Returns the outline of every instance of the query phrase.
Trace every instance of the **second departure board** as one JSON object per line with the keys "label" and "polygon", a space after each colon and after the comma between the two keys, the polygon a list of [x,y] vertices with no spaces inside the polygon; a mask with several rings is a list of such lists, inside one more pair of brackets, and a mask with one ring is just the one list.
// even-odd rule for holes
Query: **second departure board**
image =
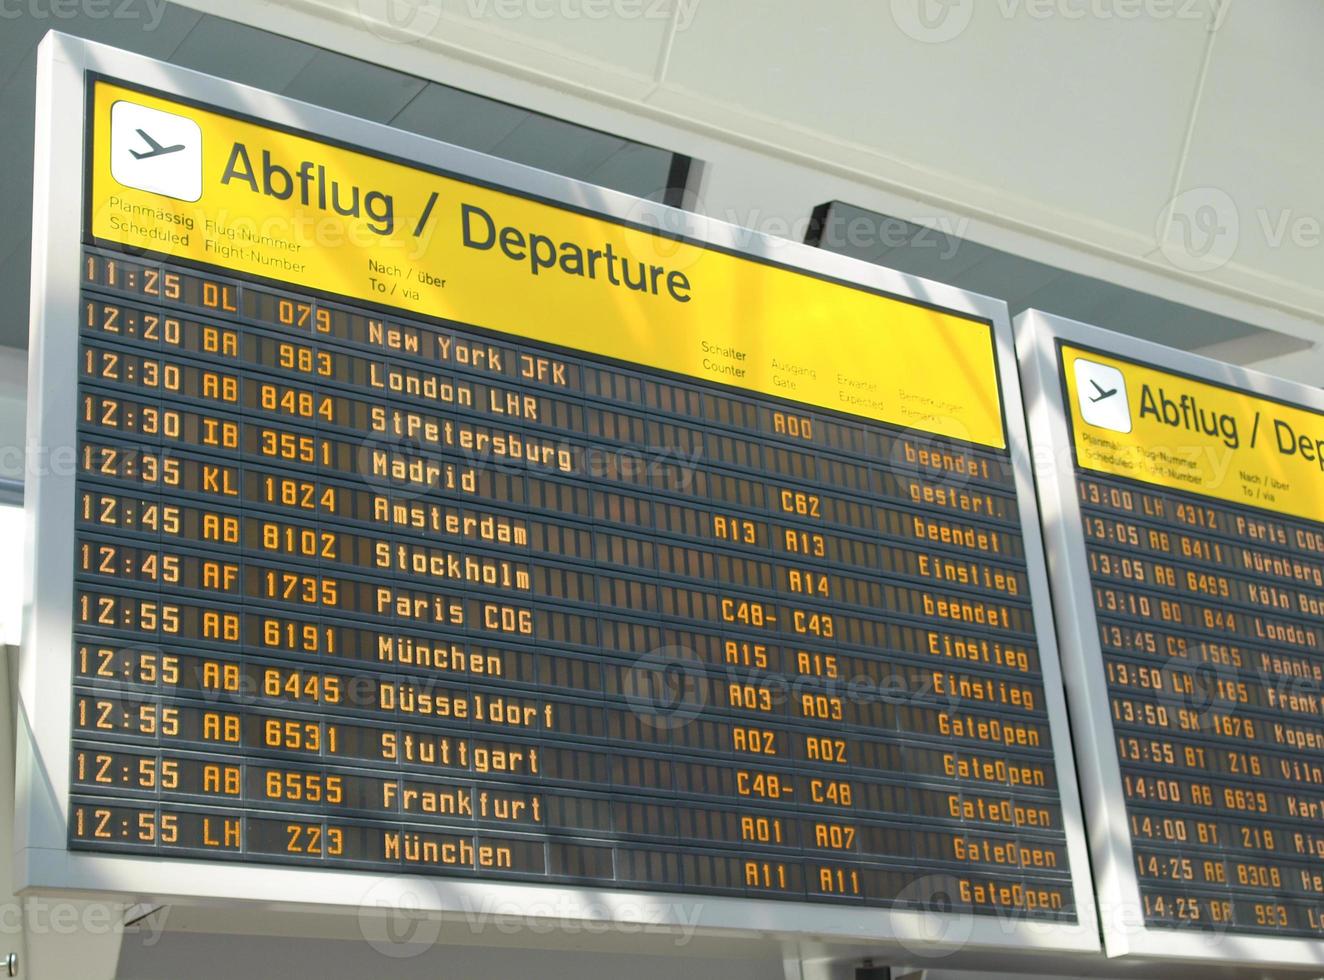
{"label": "second departure board", "polygon": [[[1096,792],[1089,819],[1109,831],[1098,863],[1104,921],[1121,905],[1145,931],[1196,936],[1188,945],[1163,935],[1155,949],[1230,958],[1317,962],[1324,954],[1324,709],[1324,398],[1317,392],[1035,313],[1022,324],[1026,352],[1037,353],[1044,410],[1032,425],[1056,464],[1045,484],[1059,523],[1047,536],[1058,563],[1059,602],[1077,603],[1062,619],[1075,629],[1072,704],[1100,758],[1086,782]],[[1149,951],[1134,933],[1109,937],[1109,945]],[[1064,413],[1052,422],[1054,398]]]}
{"label": "second departure board", "polygon": [[[165,865],[189,861],[430,876],[447,881],[541,883],[987,917],[1002,935],[1057,922],[1081,949],[1093,943],[1077,816],[1054,648],[1043,640],[1045,584],[1020,452],[1007,326],[975,307],[945,309],[715,243],[663,235],[639,223],[550,199],[554,180],[521,192],[307,130],[88,75],[85,200],[73,318],[43,325],[68,337],[68,373],[36,394],[73,403],[75,447],[69,491],[71,624],[67,649],[44,643],[40,656],[70,665],[69,733],[65,809],[69,850]],[[829,918],[826,930],[883,935],[887,925]]]}

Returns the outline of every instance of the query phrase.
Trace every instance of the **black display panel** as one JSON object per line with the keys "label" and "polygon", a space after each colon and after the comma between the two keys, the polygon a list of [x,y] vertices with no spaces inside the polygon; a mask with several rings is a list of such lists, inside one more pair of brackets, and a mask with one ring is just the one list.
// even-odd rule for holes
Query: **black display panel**
{"label": "black display panel", "polygon": [[939,882],[952,909],[1074,921],[1076,911],[1009,453],[440,320],[402,316],[245,276],[89,246],[84,254],[79,351],[71,848],[890,907],[917,881]]}
{"label": "black display panel", "polygon": [[[1115,366],[1131,400],[1136,429],[1123,431],[1122,421],[1093,424],[1137,441],[1147,437],[1143,422],[1175,428],[1184,424],[1178,408],[1164,416],[1160,398],[1191,407],[1186,416],[1206,419],[1198,436],[1173,436],[1153,451],[1175,460],[1205,452],[1198,439],[1223,442],[1227,457],[1214,460],[1248,487],[1278,486],[1260,505],[1238,505],[1226,497],[1250,492],[1191,466],[1185,479],[1201,489],[1191,492],[1161,484],[1178,480],[1162,470],[1144,480],[1102,471],[1101,466],[1134,466],[1097,441],[1075,404],[1116,396],[1064,388],[1076,457],[1075,486],[1132,856],[1144,921],[1150,927],[1208,933],[1317,938],[1324,934],[1324,730],[1319,688],[1324,680],[1324,524],[1290,512],[1307,482],[1269,475],[1275,451],[1297,463],[1268,439],[1233,428],[1244,405],[1257,430],[1269,399],[1059,341],[1057,354],[1064,378],[1082,360],[1091,372]],[[1080,446],[1093,445],[1100,454],[1082,463]],[[1277,411],[1305,413],[1300,407],[1279,405]]]}

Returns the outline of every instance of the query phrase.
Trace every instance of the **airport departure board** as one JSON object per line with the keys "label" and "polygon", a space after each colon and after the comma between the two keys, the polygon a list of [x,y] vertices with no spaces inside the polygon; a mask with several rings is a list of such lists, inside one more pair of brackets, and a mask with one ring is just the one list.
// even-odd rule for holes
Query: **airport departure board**
{"label": "airport departure board", "polygon": [[1078,828],[1054,645],[1042,642],[1046,588],[1032,506],[1008,440],[1007,324],[895,295],[586,209],[103,77],[86,84],[88,173],[74,322],[45,325],[77,337],[71,373],[41,398],[76,400],[71,645],[40,653],[70,664],[67,844],[72,853],[420,875],[449,880],[542,883],[947,913],[1077,926]]}
{"label": "airport departure board", "polygon": [[[1065,410],[1054,457],[1072,475],[1061,491],[1075,498],[1061,513],[1060,536],[1048,536],[1087,611],[1065,614],[1081,631],[1078,710],[1106,732],[1106,741],[1082,738],[1116,763],[1089,768],[1109,784],[1090,818],[1105,827],[1134,884],[1137,917],[1147,929],[1205,934],[1219,957],[1228,958],[1227,936],[1324,940],[1324,716],[1319,695],[1324,673],[1324,410],[1306,390],[1147,345],[1133,357],[1131,340],[1042,317],[1034,349],[1052,361],[1051,377]],[[1039,425],[1035,435],[1052,441],[1049,428]]]}

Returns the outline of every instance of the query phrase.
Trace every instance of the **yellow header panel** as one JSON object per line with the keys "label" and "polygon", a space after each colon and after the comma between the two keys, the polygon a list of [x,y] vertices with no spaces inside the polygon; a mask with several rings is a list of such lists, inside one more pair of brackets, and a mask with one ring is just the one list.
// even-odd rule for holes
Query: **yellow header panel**
{"label": "yellow header panel", "polygon": [[1005,447],[992,330],[985,324],[573,211],[98,81],[95,87],[90,221],[94,237],[426,315],[435,316],[993,447]]}
{"label": "yellow header panel", "polygon": [[1063,344],[1062,361],[1079,467],[1317,521],[1324,521],[1324,414]]}

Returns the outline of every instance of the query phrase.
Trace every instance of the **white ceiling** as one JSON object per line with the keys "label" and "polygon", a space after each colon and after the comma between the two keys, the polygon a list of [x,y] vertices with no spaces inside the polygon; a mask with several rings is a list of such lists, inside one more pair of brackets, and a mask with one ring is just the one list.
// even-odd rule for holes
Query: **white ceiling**
{"label": "white ceiling", "polygon": [[[1324,208],[1319,162],[1324,155],[1324,58],[1324,2],[1306,0],[821,0],[811,6],[759,0],[603,0],[612,14],[596,20],[586,16],[594,0],[289,0],[283,5],[379,31],[386,10],[408,24],[400,43],[481,64],[786,156],[1058,241],[1161,275],[1324,322],[1324,246],[1318,231]],[[1206,261],[1190,260],[1180,230],[1191,219],[1214,237]],[[951,17],[934,36],[915,29],[914,10],[921,4]],[[1273,234],[1284,212],[1307,233],[1295,242]],[[655,5],[668,19],[632,15]]]}
{"label": "white ceiling", "polygon": [[[128,0],[133,16],[88,23],[19,17],[0,29],[0,115],[7,127],[0,155],[10,192],[0,193],[0,291],[10,296],[26,292],[27,181],[34,44],[48,27],[71,30],[168,60],[637,194],[659,187],[669,155],[649,145],[686,130],[801,167],[814,185],[838,177],[830,192],[781,183],[772,171],[709,175],[757,189],[758,204],[799,217],[829,197],[882,211],[874,191],[931,203],[931,208],[1100,258],[1139,275],[1143,289],[1171,297],[1190,288],[1223,323],[1161,311],[1139,300],[1092,295],[1098,286],[968,250],[935,267],[899,253],[873,258],[1005,297],[1063,294],[1125,329],[1128,316],[1166,341],[1197,348],[1238,336],[1232,320],[1324,339],[1324,245],[1321,241],[1324,77],[1324,2],[1303,0],[822,0],[813,6],[755,0],[184,0],[149,28],[150,0]],[[467,93],[464,87],[496,95],[513,78],[540,94],[567,93],[586,129]],[[1211,254],[1192,258],[1180,234],[1188,223],[1210,234]],[[22,345],[22,322],[15,309],[0,321],[0,343]],[[913,16],[918,3],[950,18],[927,34]],[[292,35],[296,43],[214,15],[235,17]],[[452,87],[431,84],[446,63]]]}
{"label": "white ceiling", "polygon": [[834,201],[825,215],[821,247],[978,293],[993,295],[1006,301],[1013,317],[1028,309],[1037,309],[1171,346],[1236,360],[1237,351],[1269,356],[1298,352],[1310,347],[1310,342],[1295,336],[1264,330],[1237,318],[1203,310],[1013,254],[966,239],[941,233]]}

